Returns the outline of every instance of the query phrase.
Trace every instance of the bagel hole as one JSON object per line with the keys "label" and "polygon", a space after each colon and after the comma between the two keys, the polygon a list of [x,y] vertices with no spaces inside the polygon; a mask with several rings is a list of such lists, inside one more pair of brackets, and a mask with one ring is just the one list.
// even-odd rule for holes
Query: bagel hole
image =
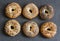
{"label": "bagel hole", "polygon": [[30,27],[30,32],[32,28],[33,27]]}
{"label": "bagel hole", "polygon": [[14,11],[14,9],[11,10]]}
{"label": "bagel hole", "polygon": [[12,27],[11,25],[11,29],[14,29],[13,25]]}
{"label": "bagel hole", "polygon": [[28,10],[31,12],[32,14],[32,10]]}
{"label": "bagel hole", "polygon": [[52,29],[49,28],[46,30],[50,31]]}
{"label": "bagel hole", "polygon": [[47,13],[49,12],[45,10],[45,13]]}

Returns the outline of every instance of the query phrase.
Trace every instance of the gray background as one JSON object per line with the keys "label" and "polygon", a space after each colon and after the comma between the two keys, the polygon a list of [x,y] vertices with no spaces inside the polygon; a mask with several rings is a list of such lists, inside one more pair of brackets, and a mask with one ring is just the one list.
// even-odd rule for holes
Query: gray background
{"label": "gray background", "polygon": [[[60,0],[0,0],[0,41],[60,41]],[[29,3],[33,3],[32,2],[36,4],[39,9],[41,7],[39,6],[46,4],[50,4],[54,7],[55,13],[55,15],[52,19],[48,20],[41,20],[39,16],[35,17],[37,18],[31,19],[37,22],[39,26],[43,23],[48,21],[52,21],[57,24],[57,29],[58,29],[57,33],[54,38],[49,39],[42,37],[40,33],[39,32],[39,36],[38,34],[35,38],[30,38],[25,36],[22,31],[16,36],[15,37],[11,37],[5,34],[4,31],[4,26],[6,22],[7,21],[11,18],[7,18],[5,15],[5,8],[7,5],[8,4],[12,2],[16,2],[20,4],[22,8],[27,4]],[[29,21],[29,19],[24,18],[22,15],[16,18],[16,21],[17,19],[22,26],[25,22]]]}

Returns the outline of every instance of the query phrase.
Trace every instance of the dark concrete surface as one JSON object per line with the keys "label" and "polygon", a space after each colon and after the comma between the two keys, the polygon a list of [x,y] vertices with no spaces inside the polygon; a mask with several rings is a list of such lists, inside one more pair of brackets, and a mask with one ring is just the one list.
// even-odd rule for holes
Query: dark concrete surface
{"label": "dark concrete surface", "polygon": [[[60,0],[0,0],[0,41],[60,41]],[[39,9],[41,6],[41,5],[48,4],[52,5],[54,7],[55,13],[54,17],[52,19],[48,20],[41,20],[39,16],[35,17],[37,18],[32,19],[32,20],[37,22],[39,26],[43,23],[49,21],[51,21],[57,24],[57,33],[54,38],[49,39],[42,37],[40,33],[34,38],[30,38],[25,36],[22,31],[21,29],[21,31],[17,36],[13,37],[11,37],[7,35],[4,33],[4,28],[3,30],[5,23],[9,20],[11,19],[9,17],[8,19],[5,15],[5,8],[7,5],[8,4],[12,2],[16,2],[20,4],[22,8],[27,4],[29,3],[33,3],[36,4]],[[22,26],[25,22],[29,21],[29,19],[24,18],[22,15],[18,17],[17,16],[16,20],[19,21],[19,22]]]}

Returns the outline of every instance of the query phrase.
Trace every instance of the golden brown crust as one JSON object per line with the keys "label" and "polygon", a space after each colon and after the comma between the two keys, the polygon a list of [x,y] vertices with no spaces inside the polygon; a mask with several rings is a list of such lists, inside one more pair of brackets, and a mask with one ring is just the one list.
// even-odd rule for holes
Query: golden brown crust
{"label": "golden brown crust", "polygon": [[[18,34],[20,32],[21,26],[18,21],[14,20],[10,20],[5,24],[5,28],[4,26],[6,34],[8,34],[10,36],[14,36]],[[12,25],[13,28],[11,28]]]}
{"label": "golden brown crust", "polygon": [[6,8],[6,16],[10,18],[15,18],[19,16],[20,14],[21,16],[22,9],[20,5],[17,3],[13,2],[9,4],[8,4]]}
{"label": "golden brown crust", "polygon": [[35,4],[31,3],[29,4],[28,4],[24,7],[23,12],[23,14],[26,18],[31,19],[35,18],[38,14],[39,10],[38,12],[38,8]]}
{"label": "golden brown crust", "polygon": [[25,35],[29,37],[33,37],[37,36],[39,32],[39,28],[36,22],[32,21],[28,21],[30,22],[26,22],[23,26],[23,31]]}
{"label": "golden brown crust", "polygon": [[47,22],[45,23],[41,26],[40,31],[45,37],[50,38],[54,37],[57,31],[57,27],[56,24],[55,24],[52,22]]}
{"label": "golden brown crust", "polygon": [[54,10],[52,6],[48,4],[47,5],[43,5],[40,9],[40,15],[41,19],[51,19],[54,15]]}

